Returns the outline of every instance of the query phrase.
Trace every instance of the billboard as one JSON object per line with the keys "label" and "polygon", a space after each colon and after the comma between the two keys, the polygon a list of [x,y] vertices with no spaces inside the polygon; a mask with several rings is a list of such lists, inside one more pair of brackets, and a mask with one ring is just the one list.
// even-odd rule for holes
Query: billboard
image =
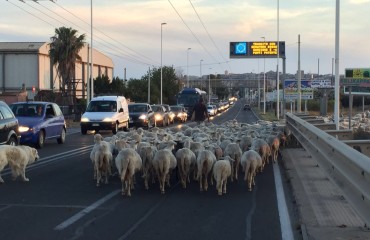
{"label": "billboard", "polygon": [[[278,48],[277,41],[255,41],[251,42],[230,42],[230,58],[277,58]],[[283,41],[279,41],[279,57],[281,58],[285,58],[285,42]]]}
{"label": "billboard", "polygon": [[345,76],[344,78],[340,80],[340,85],[343,86],[353,86],[366,87],[370,87],[370,68],[346,68],[345,71]]}
{"label": "billboard", "polygon": [[[298,81],[294,79],[295,80],[291,80],[288,79],[284,80],[284,96],[285,100],[294,100],[298,99]],[[301,80],[301,99],[306,100],[313,99],[313,89],[311,86],[311,80]]]}
{"label": "billboard", "polygon": [[311,81],[311,88],[317,89],[334,88],[334,85],[332,84],[332,80],[328,79],[314,79],[312,80]]}

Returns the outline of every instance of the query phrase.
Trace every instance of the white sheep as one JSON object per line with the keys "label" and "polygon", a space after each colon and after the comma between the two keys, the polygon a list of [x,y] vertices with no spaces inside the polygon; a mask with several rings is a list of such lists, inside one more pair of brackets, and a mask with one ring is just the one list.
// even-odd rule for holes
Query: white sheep
{"label": "white sheep", "polygon": [[95,185],[99,186],[100,184],[101,179],[104,174],[105,178],[105,183],[109,182],[108,181],[108,177],[111,173],[111,169],[112,161],[113,157],[112,156],[110,143],[103,141],[103,137],[99,134],[95,134],[94,137],[94,143],[95,143],[90,154],[90,158],[92,162],[94,169],[94,180],[96,179],[97,180],[97,184]]}
{"label": "white sheep", "polygon": [[[208,150],[203,150],[199,152],[197,159],[197,178],[199,182],[201,193],[203,190],[207,191],[208,187],[208,176],[212,169],[213,165],[216,161],[216,157],[212,151]],[[212,177],[211,179],[211,184],[212,182]]]}
{"label": "white sheep", "polygon": [[255,185],[255,177],[258,169],[262,164],[262,160],[261,156],[257,152],[253,150],[249,150],[249,151],[244,152],[241,158],[241,163],[242,169],[245,174],[244,179],[247,183],[248,190],[252,192],[252,184]]}
{"label": "white sheep", "polygon": [[234,163],[234,160],[228,156],[227,156],[223,159],[219,160],[214,163],[213,168],[213,176],[216,182],[216,187],[218,194],[219,195],[226,194],[227,190],[226,186],[227,184],[227,180],[231,175],[232,170],[231,167],[233,161]]}
{"label": "white sheep", "polygon": [[134,189],[134,177],[135,173],[139,171],[141,169],[142,165],[142,160],[140,156],[134,149],[130,148],[125,148],[119,152],[115,160],[115,163],[119,173],[122,185],[122,195],[132,196],[131,195],[131,189]]}
{"label": "white sheep", "polygon": [[242,151],[238,143],[229,143],[226,147],[224,152],[224,156],[230,156],[234,161],[232,164],[231,181],[233,182],[234,178],[236,180],[238,180],[238,176],[240,161],[242,155]]}
{"label": "white sheep", "polygon": [[148,182],[151,175],[152,175],[153,178],[153,160],[155,155],[157,151],[156,147],[152,146],[141,146],[139,152],[139,154],[142,160],[142,169],[144,181],[145,189],[148,190],[149,188],[149,184]]}
{"label": "white sheep", "polygon": [[153,159],[153,167],[157,175],[160,186],[160,190],[163,195],[165,192],[165,183],[167,183],[167,186],[170,186],[169,180],[170,178],[170,172],[174,169],[176,168],[177,164],[176,158],[175,157],[170,150],[166,149],[162,149],[157,151]]}
{"label": "white sheep", "polygon": [[190,184],[190,178],[189,176],[191,171],[194,166],[196,161],[196,157],[195,155],[190,149],[186,148],[182,148],[177,151],[176,154],[177,163],[179,176],[181,183],[184,189],[186,188],[186,184],[187,180]]}
{"label": "white sheep", "polygon": [[94,169],[96,173],[93,175],[96,175],[96,186],[99,186],[103,176],[105,177],[105,179],[104,183],[108,185],[108,178],[111,174],[111,170],[112,154],[108,144],[103,144],[103,140],[100,145],[98,147],[95,152],[94,161]]}

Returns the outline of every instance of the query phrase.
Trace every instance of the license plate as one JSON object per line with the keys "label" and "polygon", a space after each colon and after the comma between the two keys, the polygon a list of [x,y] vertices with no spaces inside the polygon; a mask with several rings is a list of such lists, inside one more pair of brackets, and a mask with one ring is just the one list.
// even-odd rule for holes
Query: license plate
{"label": "license plate", "polygon": [[99,126],[99,124],[95,123],[96,124],[92,124],[92,126]]}

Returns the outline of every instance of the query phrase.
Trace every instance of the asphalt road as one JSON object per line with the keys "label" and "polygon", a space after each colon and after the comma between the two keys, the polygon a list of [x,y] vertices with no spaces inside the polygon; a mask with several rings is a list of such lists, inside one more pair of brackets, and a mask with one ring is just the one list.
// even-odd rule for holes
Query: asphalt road
{"label": "asphalt road", "polygon": [[[264,171],[256,177],[256,188],[248,193],[246,183],[240,178],[238,182],[228,183],[228,194],[219,197],[213,185],[207,192],[200,193],[198,182],[192,182],[187,189],[182,189],[175,178],[170,179],[172,185],[164,195],[160,194],[158,183],[151,186],[150,190],[145,190],[143,182],[138,173],[136,187],[130,198],[120,194],[121,184],[117,176],[111,178],[109,184],[96,187],[93,178],[93,169],[89,156],[93,142],[92,134],[83,135],[76,129],[69,129],[65,144],[60,145],[55,142],[47,142],[44,148],[39,150],[40,160],[27,168],[26,174],[31,182],[12,181],[8,169],[3,170],[2,175],[5,183],[0,186],[0,240],[80,239],[149,239],[153,240],[160,239],[214,239],[285,239],[286,223],[280,212],[279,194],[286,192],[287,199],[289,199],[289,193],[286,188],[277,191],[275,185],[276,170],[271,163]],[[250,123],[257,120],[251,111],[242,111],[243,102],[239,101],[226,112],[212,120],[216,125],[231,119]],[[294,239],[300,239],[299,234],[293,229]],[[110,136],[111,132],[102,132],[102,136]],[[293,226],[295,220],[291,218],[289,227]],[[288,200],[288,210],[291,211]]]}

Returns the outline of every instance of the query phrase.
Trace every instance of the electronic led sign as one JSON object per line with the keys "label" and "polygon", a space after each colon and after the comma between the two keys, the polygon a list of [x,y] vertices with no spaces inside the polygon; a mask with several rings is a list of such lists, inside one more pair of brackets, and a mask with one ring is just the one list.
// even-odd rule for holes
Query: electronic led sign
{"label": "electronic led sign", "polygon": [[[276,58],[278,54],[278,46],[276,41],[256,41],[254,42],[230,42],[230,58]],[[285,42],[280,41],[279,44],[279,57],[281,58],[285,58]]]}

